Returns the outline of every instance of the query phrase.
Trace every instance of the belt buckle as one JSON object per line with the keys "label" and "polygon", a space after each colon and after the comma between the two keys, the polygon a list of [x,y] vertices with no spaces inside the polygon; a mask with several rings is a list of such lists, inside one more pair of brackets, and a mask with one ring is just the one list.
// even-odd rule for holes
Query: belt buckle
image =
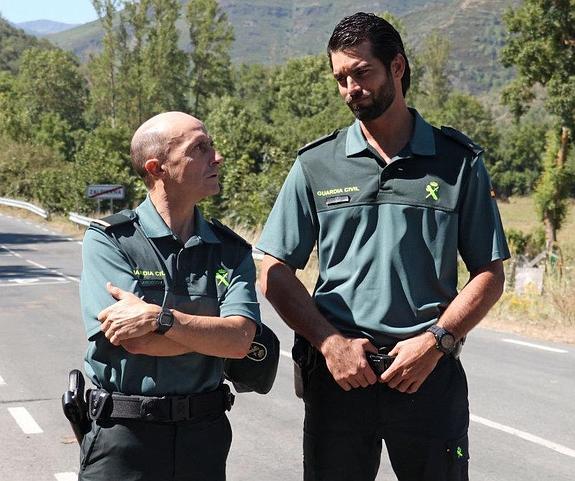
{"label": "belt buckle", "polygon": [[170,412],[171,416],[171,420],[176,422],[190,419],[190,400],[188,396],[181,396],[176,397],[171,397],[171,408]]}

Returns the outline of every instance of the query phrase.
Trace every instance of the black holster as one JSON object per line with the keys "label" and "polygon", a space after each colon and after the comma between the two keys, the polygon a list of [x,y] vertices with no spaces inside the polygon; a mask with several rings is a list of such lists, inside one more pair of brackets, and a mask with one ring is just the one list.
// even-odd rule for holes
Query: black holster
{"label": "black holster", "polygon": [[88,416],[88,410],[84,395],[85,383],[82,373],[78,370],[74,369],[69,374],[69,386],[67,391],[62,395],[62,406],[64,414],[69,421],[75,436],[80,445],[85,434],[88,433],[91,427],[91,422]]}
{"label": "black holster", "polygon": [[295,393],[298,398],[302,399],[309,382],[310,375],[317,362],[318,353],[308,341],[303,337],[295,333],[294,340],[294,345],[292,349],[292,358],[294,362],[294,387]]}

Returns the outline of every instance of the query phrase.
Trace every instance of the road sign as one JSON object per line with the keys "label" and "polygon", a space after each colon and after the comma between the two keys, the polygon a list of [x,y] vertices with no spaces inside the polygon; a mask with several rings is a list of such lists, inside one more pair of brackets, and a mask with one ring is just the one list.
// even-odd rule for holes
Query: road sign
{"label": "road sign", "polygon": [[86,188],[86,192],[85,196],[90,199],[124,199],[125,195],[125,190],[123,185],[105,184],[99,185],[90,185]]}

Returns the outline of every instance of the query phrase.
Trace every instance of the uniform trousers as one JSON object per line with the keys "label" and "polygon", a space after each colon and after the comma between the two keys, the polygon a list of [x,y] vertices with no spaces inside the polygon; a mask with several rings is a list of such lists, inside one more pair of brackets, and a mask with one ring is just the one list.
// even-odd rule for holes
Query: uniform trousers
{"label": "uniform trousers", "polygon": [[393,468],[399,481],[468,481],[468,435],[469,418],[467,381],[461,362],[451,356],[443,356],[434,370],[415,394],[405,394],[379,383],[368,387],[343,391],[332,378],[321,355],[309,373],[304,393],[305,409],[304,432],[304,481],[374,481],[379,469],[383,439]]}
{"label": "uniform trousers", "polygon": [[230,424],[226,415],[222,413],[218,413],[198,417],[193,420],[165,423],[123,419],[117,419],[93,421],[91,430],[84,438],[81,445],[79,481],[226,481],[225,468],[232,437]]}

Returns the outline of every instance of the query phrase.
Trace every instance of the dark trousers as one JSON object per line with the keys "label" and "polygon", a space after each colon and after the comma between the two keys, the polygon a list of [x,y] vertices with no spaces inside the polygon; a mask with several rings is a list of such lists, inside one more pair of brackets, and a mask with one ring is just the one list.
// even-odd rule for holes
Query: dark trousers
{"label": "dark trousers", "polygon": [[214,414],[197,420],[168,423],[159,423],[131,420],[100,421],[93,422],[91,431],[85,436],[81,446],[79,481],[225,481],[225,465],[231,442],[231,429],[226,414]]}
{"label": "dark trousers", "polygon": [[379,467],[383,439],[386,445],[393,469],[399,481],[468,481],[468,429],[469,421],[467,381],[460,361],[450,357],[443,357],[416,394],[403,394],[380,383],[369,387],[345,391],[338,386],[325,366],[325,360],[320,360],[308,375],[304,396],[305,406],[304,437],[304,481],[374,481]]}

